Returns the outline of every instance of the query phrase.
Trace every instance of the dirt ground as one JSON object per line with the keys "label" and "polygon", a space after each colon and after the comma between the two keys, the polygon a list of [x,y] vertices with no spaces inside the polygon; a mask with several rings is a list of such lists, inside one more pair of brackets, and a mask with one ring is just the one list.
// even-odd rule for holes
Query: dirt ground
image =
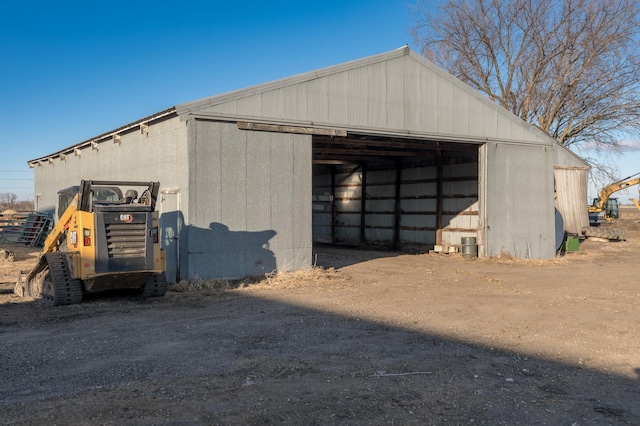
{"label": "dirt ground", "polygon": [[0,259],[0,424],[229,425],[369,425],[477,424],[484,425],[640,425],[640,280],[637,269],[640,250],[640,211],[623,209],[623,218],[610,226],[627,230],[626,242],[583,241],[578,251],[545,262],[504,259],[464,259],[458,255],[417,255],[337,249],[318,249],[318,264],[333,268],[285,274],[238,286],[199,282],[174,286],[164,298],[148,299],[118,296],[94,298],[73,306],[53,307],[16,297],[11,291],[18,270],[32,266],[38,253],[17,246],[0,246],[17,252],[15,262]]}

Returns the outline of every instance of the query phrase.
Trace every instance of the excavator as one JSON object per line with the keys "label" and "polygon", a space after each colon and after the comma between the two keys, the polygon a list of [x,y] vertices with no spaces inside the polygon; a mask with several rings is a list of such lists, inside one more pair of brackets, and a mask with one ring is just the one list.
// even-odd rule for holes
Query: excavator
{"label": "excavator", "polygon": [[58,191],[58,221],[47,237],[36,266],[28,272],[20,272],[14,291],[18,296],[34,298],[52,305],[66,305],[80,303],[84,294],[123,289],[135,289],[144,297],[164,296],[167,289],[164,252],[160,246],[158,213],[155,208],[160,182],[82,180],[79,186],[74,186]]}
{"label": "excavator", "polygon": [[[610,196],[614,193],[640,183],[640,177],[634,177],[640,174],[638,173],[608,185],[601,190],[598,197],[593,199],[593,204],[588,208],[590,225],[598,225],[605,222],[607,220],[611,220],[620,217],[617,198],[613,198]],[[639,208],[638,204],[635,205]]]}

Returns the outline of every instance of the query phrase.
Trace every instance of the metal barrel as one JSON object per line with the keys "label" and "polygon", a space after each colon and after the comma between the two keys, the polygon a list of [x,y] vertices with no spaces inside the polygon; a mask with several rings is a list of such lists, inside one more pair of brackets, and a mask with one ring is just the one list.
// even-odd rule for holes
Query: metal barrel
{"label": "metal barrel", "polygon": [[461,253],[464,258],[472,258],[477,257],[477,237],[461,237]]}

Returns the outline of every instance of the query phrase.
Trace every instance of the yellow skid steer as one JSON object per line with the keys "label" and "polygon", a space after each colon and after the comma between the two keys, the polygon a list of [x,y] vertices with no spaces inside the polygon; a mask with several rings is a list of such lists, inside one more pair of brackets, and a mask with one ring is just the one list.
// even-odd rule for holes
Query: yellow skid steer
{"label": "yellow skid steer", "polygon": [[160,185],[156,182],[82,180],[80,185],[66,188],[58,192],[59,197],[58,210],[59,220],[48,236],[37,264],[31,271],[20,273],[14,292],[22,297],[31,297],[55,305],[80,304],[84,294],[119,289],[138,289],[144,297],[163,296],[167,288],[164,253],[160,246],[158,213],[154,210]]}

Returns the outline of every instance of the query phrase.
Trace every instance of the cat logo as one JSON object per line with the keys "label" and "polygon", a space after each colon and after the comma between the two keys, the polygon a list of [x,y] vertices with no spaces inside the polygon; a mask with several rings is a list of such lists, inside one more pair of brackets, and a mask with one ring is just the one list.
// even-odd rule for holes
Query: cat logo
{"label": "cat logo", "polygon": [[133,220],[133,215],[131,214],[121,214],[119,218],[121,222],[131,223]]}

